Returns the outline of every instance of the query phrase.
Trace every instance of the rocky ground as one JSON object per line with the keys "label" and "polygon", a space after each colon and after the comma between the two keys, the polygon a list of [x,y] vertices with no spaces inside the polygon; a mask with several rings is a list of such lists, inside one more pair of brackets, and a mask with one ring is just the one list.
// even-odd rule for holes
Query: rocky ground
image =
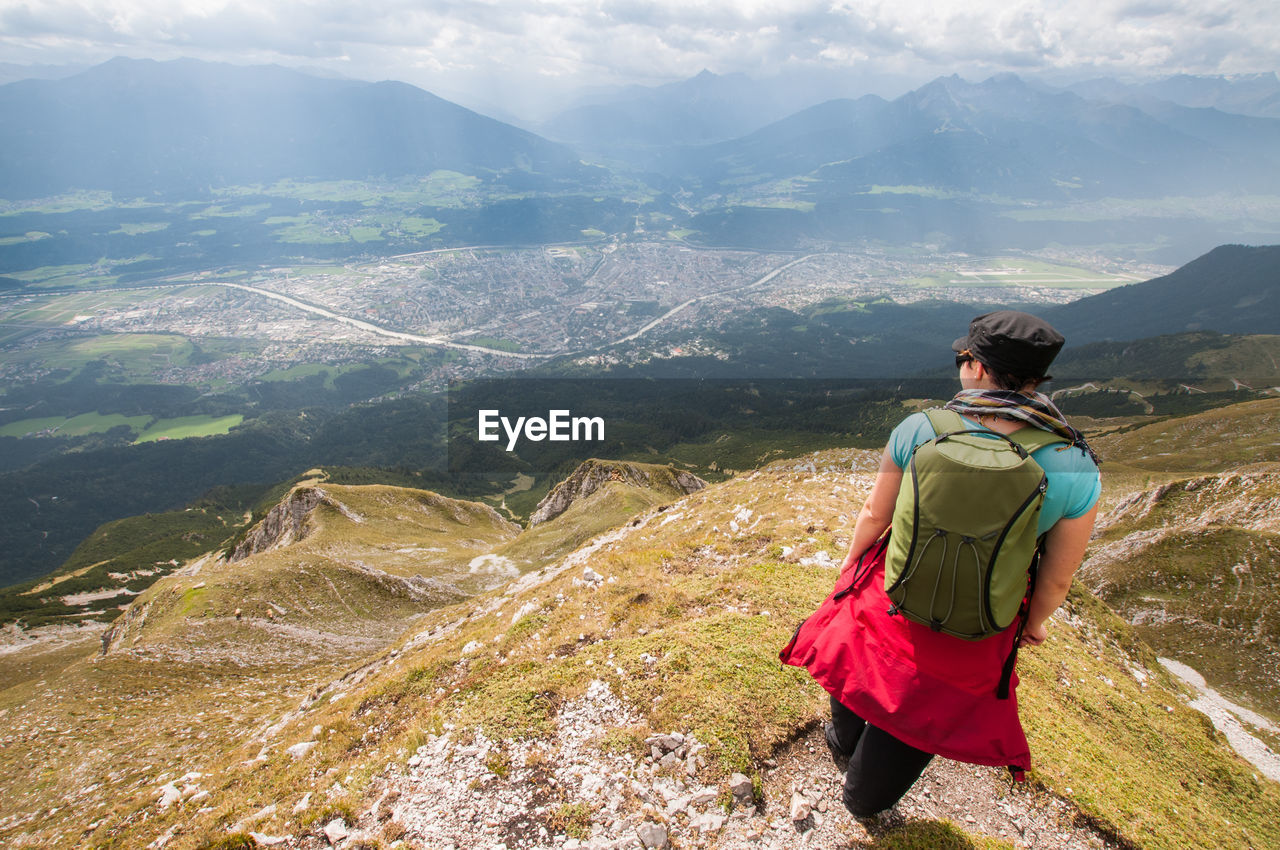
{"label": "rocky ground", "polygon": [[0,656],[12,656],[19,653],[51,651],[82,642],[89,637],[96,637],[106,630],[107,624],[94,621],[89,621],[78,625],[53,625],[24,630],[13,624],[0,627]]}
{"label": "rocky ground", "polygon": [[304,848],[385,846],[453,850],[639,850],[647,848],[849,848],[875,846],[878,836],[921,822],[951,821],[959,831],[1001,839],[1016,847],[1050,847],[1076,850],[1119,846],[1063,800],[1025,785],[1013,785],[1003,770],[936,760],[893,812],[865,821],[852,818],[839,802],[843,775],[833,762],[819,728],[811,729],[764,765],[759,789],[741,774],[719,779],[707,776],[699,742],[676,731],[647,737],[648,755],[640,756],[611,744],[617,732],[638,722],[638,716],[598,680],[582,698],[562,706],[554,739],[498,743],[479,735],[467,740],[456,739],[451,729],[431,738],[403,765],[390,766],[381,781],[375,803],[351,824],[337,818],[303,837],[254,834],[260,845]]}

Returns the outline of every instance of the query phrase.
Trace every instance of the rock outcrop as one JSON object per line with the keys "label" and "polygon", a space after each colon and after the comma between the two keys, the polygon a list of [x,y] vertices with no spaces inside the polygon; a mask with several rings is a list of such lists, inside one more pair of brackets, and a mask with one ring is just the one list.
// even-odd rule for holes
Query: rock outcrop
{"label": "rock outcrop", "polygon": [[315,508],[322,503],[333,503],[332,499],[318,487],[299,487],[290,492],[287,497],[270,510],[264,518],[247,532],[246,536],[235,546],[229,559],[234,562],[262,552],[288,545],[306,536],[311,515]]}
{"label": "rock outcrop", "polygon": [[707,482],[691,473],[668,466],[589,459],[581,464],[568,478],[556,485],[538,505],[529,520],[530,527],[549,521],[562,514],[574,504],[613,482],[641,488],[669,490],[674,498],[700,490],[707,486]]}

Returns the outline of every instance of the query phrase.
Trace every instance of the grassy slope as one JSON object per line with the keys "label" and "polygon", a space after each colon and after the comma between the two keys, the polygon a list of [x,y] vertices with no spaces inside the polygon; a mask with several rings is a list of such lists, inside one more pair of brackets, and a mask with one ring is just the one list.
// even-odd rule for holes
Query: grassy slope
{"label": "grassy slope", "polygon": [[516,529],[482,506],[399,487],[322,485],[350,515],[329,504],[315,512],[314,534],[298,545],[227,564],[207,556],[198,574],[177,574],[160,580],[143,593],[121,621],[118,647],[105,657],[97,653],[98,641],[80,643],[25,665],[6,664],[4,670],[14,675],[0,692],[0,714],[7,728],[0,759],[0,841],[19,846],[73,846],[81,842],[81,831],[94,820],[126,818],[139,800],[154,801],[154,786],[191,770],[203,771],[214,754],[251,739],[264,725],[357,658],[383,647],[431,602],[408,597],[400,586],[361,568],[373,566],[406,574],[430,570],[427,561],[465,573],[467,559],[512,537]]}
{"label": "grassy slope", "polygon": [[[297,542],[234,562],[206,556],[197,570],[159,582],[141,595],[117,631],[130,647],[177,642],[193,652],[206,652],[214,645],[226,646],[232,658],[254,652],[254,646],[286,642],[313,647],[323,655],[323,636],[369,652],[394,637],[422,608],[456,601],[484,587],[484,578],[468,572],[469,561],[514,537],[518,528],[483,505],[450,499],[429,492],[382,485],[346,486],[303,482],[282,501],[316,488],[326,497],[307,517],[305,537]],[[390,579],[418,575],[433,580],[428,584],[412,585]],[[246,622],[263,629],[245,630]]]}
{"label": "grassy slope", "polygon": [[660,487],[640,488],[616,482],[611,482],[584,499],[577,500],[563,513],[549,521],[527,529],[509,543],[496,551],[514,561],[523,571],[564,555],[581,545],[600,532],[618,526],[637,513],[674,500],[680,495],[673,490]]}
{"label": "grassy slope", "polygon": [[[1080,577],[1127,618],[1142,620],[1136,631],[1160,652],[1199,669],[1213,687],[1275,719],[1280,718],[1280,686],[1271,673],[1280,662],[1280,623],[1273,612],[1280,597],[1280,486],[1274,473],[1280,460],[1280,398],[1231,405],[1188,417],[1163,421],[1098,438],[1094,444],[1105,457],[1123,457],[1126,463],[1103,466],[1112,484],[1123,480],[1125,488],[1110,487],[1112,498],[1128,490],[1151,489],[1127,505],[1110,498],[1113,514],[1100,527],[1099,542]],[[1251,470],[1253,474],[1234,474],[1234,470]]]}
{"label": "grassy slope", "polygon": [[[802,672],[778,665],[775,653],[833,585],[834,569],[804,560],[823,550],[838,562],[869,476],[875,453],[839,451],[778,463],[698,493],[609,535],[564,570],[534,573],[512,587],[427,615],[396,651],[381,655],[359,673],[360,684],[337,682],[280,727],[280,744],[306,739],[313,724],[328,730],[308,763],[272,754],[263,770],[241,767],[249,748],[219,756],[212,770],[210,812],[176,811],[141,823],[142,796],[92,833],[93,841],[141,843],[175,825],[174,847],[196,847],[266,801],[283,805],[260,826],[271,835],[308,829],[334,813],[361,807],[361,796],[387,764],[404,759],[430,732],[448,724],[497,736],[537,736],[550,730],[556,706],[602,678],[646,718],[642,727],[610,732],[600,746],[634,749],[649,730],[683,729],[709,744],[715,770],[755,773],[761,761],[824,716],[825,697]],[[1022,705],[1037,761],[1033,779],[1134,844],[1146,847],[1280,846],[1280,785],[1258,780],[1199,714],[1182,706],[1182,689],[1161,671],[1127,626],[1091,597],[1077,592],[1047,646],[1024,655]],[[330,792],[329,802],[303,816],[289,815],[285,805],[306,790]],[[585,563],[610,579],[597,587],[575,581]],[[925,823],[915,827],[922,842],[945,827]]]}
{"label": "grassy slope", "polygon": [[243,517],[229,506],[201,506],[188,509],[131,517],[103,524],[84,540],[55,574],[0,590],[0,623],[19,620],[27,627],[76,621],[89,614],[99,619],[112,620],[132,598],[124,595],[69,606],[62,603],[63,596],[106,589],[127,589],[135,593],[176,568],[177,563],[191,559],[228,540],[243,523]]}
{"label": "grassy slope", "polygon": [[1100,529],[1099,541],[1081,574],[1084,581],[1123,616],[1137,623],[1136,631],[1161,653],[1195,667],[1217,689],[1275,719],[1280,719],[1280,684],[1272,673],[1280,664],[1280,618],[1275,614],[1280,587],[1280,475],[1255,473],[1191,478],[1149,490],[1117,507]]}
{"label": "grassy slope", "polygon": [[1180,475],[1233,471],[1245,465],[1280,461],[1280,399],[1262,399],[1215,409],[1194,416],[1165,420],[1120,433],[1110,434],[1097,440],[1095,447],[1103,457],[1122,458],[1126,465],[1147,471]]}
{"label": "grassy slope", "polygon": [[[406,598],[400,587],[361,568],[370,568],[401,576],[441,573],[461,584],[493,581],[493,576],[471,575],[467,566],[478,553],[505,551],[517,530],[484,506],[399,487],[319,485],[333,498],[311,514],[308,536],[297,544],[230,563],[207,558],[198,573],[165,577],[141,595],[113,653],[99,657],[97,636],[37,653],[3,658],[0,715],[7,726],[0,765],[0,839],[33,846],[71,846],[87,826],[133,824],[155,800],[155,787],[190,770],[205,772],[224,753],[243,745],[252,758],[262,745],[254,734],[358,659],[385,646],[433,602]],[[607,487],[509,550],[535,568],[542,565],[549,549],[560,550],[672,495],[655,491],[617,492]],[[103,527],[103,539],[86,542],[85,558],[129,527]],[[135,846],[132,838],[124,837],[115,846]]]}

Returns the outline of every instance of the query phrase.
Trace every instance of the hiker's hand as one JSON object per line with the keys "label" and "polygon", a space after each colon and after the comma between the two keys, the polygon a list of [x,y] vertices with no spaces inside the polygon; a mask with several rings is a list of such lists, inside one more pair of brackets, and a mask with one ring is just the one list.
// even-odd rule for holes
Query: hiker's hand
{"label": "hiker's hand", "polygon": [[1043,643],[1047,638],[1047,629],[1043,623],[1033,626],[1029,623],[1025,628],[1021,637],[1019,646],[1037,646]]}

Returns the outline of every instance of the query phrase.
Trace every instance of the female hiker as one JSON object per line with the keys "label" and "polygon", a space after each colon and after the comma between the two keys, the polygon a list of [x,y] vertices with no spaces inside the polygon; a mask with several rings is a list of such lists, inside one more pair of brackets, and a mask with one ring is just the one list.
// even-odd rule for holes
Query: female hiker
{"label": "female hiker", "polygon": [[[962,390],[942,410],[910,415],[892,431],[872,490],[857,519],[851,547],[833,593],[801,627],[781,655],[783,662],[804,667],[831,695],[832,721],[825,732],[834,756],[849,759],[842,800],[854,816],[867,817],[892,807],[918,778],[934,754],[969,763],[1008,766],[1018,780],[1030,764],[1030,752],[1017,714],[1015,658],[1018,646],[1036,646],[1047,639],[1047,619],[1064,601],[1092,531],[1100,488],[1096,457],[1048,398],[1036,390],[1065,340],[1043,320],[1020,311],[998,311],[974,318],[967,335],[953,343]],[[1016,467],[1023,483],[1014,486],[1005,469]],[[993,532],[968,528],[985,521]]]}

